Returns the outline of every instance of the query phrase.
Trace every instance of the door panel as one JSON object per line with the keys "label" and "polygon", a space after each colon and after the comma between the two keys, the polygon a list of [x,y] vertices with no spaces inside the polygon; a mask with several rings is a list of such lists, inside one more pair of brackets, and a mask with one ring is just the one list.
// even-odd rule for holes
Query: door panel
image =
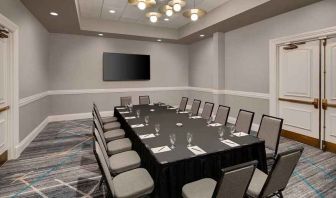
{"label": "door panel", "polygon": [[326,98],[328,102],[329,106],[325,112],[325,118],[326,124],[325,139],[327,142],[336,143],[336,38],[332,38],[327,40],[326,53],[326,90]]}
{"label": "door panel", "polygon": [[[8,48],[8,44],[7,46],[8,39],[0,39],[0,109],[7,106],[8,105],[7,96],[7,85],[8,87],[7,78],[7,62]],[[7,138],[8,136],[8,129],[7,125],[8,123],[7,119],[8,115],[8,111],[4,110],[6,111],[0,111],[0,155],[4,153],[8,148]]]}
{"label": "door panel", "polygon": [[314,107],[313,103],[314,99],[319,98],[319,41],[312,41],[299,46],[296,49],[286,50],[282,47],[280,48],[279,59],[279,99],[280,97],[279,106],[279,116],[284,119],[284,129],[315,138],[319,139],[319,109]]}

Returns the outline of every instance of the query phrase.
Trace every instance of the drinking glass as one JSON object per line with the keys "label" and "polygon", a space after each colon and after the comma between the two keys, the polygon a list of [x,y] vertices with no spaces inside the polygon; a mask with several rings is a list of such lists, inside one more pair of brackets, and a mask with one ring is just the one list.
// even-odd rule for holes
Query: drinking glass
{"label": "drinking glass", "polygon": [[176,114],[179,114],[179,108],[176,109]]}
{"label": "drinking glass", "polygon": [[219,127],[218,132],[219,136],[219,140],[222,141],[223,140],[224,130],[222,127]]}
{"label": "drinking glass", "polygon": [[131,104],[129,104],[128,107],[130,113],[132,113],[133,107],[133,105]]}
{"label": "drinking glass", "polygon": [[138,110],[140,109],[136,110],[136,114],[137,118],[140,118],[140,110]]}
{"label": "drinking glass", "polygon": [[160,126],[160,125],[158,122],[156,125],[155,123],[155,128],[156,134],[154,135],[159,136]]}
{"label": "drinking glass", "polygon": [[149,116],[145,116],[145,125],[148,125],[149,121]]}
{"label": "drinking glass", "polygon": [[170,137],[171,149],[174,149],[175,148],[176,136],[175,134],[170,134],[169,137]]}
{"label": "drinking glass", "polygon": [[187,147],[191,147],[192,145],[191,144],[193,136],[192,134],[188,132],[187,135],[187,140],[188,144]]}
{"label": "drinking glass", "polygon": [[210,125],[212,122],[212,118],[210,117],[207,121],[207,126],[211,126]]}
{"label": "drinking glass", "polygon": [[193,118],[192,117],[192,112],[189,112],[189,119]]}
{"label": "drinking glass", "polygon": [[235,127],[236,126],[233,125],[229,126],[230,133],[231,133],[230,137],[234,137]]}

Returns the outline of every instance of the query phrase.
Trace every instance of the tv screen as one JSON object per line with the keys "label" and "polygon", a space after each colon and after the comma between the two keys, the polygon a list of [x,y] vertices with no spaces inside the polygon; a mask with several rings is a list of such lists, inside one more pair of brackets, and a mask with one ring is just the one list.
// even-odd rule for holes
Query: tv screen
{"label": "tv screen", "polygon": [[103,53],[103,81],[119,81],[140,80],[150,80],[150,55],[124,54],[116,53]]}

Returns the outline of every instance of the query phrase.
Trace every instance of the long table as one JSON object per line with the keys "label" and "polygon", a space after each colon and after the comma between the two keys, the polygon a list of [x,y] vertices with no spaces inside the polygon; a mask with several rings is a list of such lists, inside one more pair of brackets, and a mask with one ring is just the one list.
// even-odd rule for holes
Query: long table
{"label": "long table", "polygon": [[[188,114],[177,114],[174,109],[169,110],[166,106],[152,105],[135,105],[131,114],[120,107],[115,107],[114,113],[126,133],[126,136],[131,139],[133,149],[141,156],[141,166],[148,170],[154,181],[155,188],[151,196],[163,198],[168,197],[181,197],[181,193],[183,185],[190,182],[207,177],[212,178],[218,181],[221,175],[221,169],[226,167],[254,160],[258,160],[258,168],[266,173],[267,170],[265,148],[264,141],[250,135],[241,137],[231,136],[226,126],[223,139],[229,139],[241,145],[236,147],[231,147],[221,142],[218,135],[218,127],[208,127],[205,119],[189,119]],[[170,151],[154,154],[151,149],[167,145],[170,146],[169,134],[176,133],[176,148]],[[187,148],[187,140],[186,135],[188,132],[193,134],[192,145],[197,145],[206,152],[206,154],[196,155]],[[155,124],[160,123],[160,130],[159,135],[153,138],[141,139],[140,135],[155,133]],[[144,116],[149,116],[149,125],[138,128],[132,128],[132,125],[144,123]],[[132,116],[136,116],[136,110],[140,110],[140,117],[133,119],[125,119]],[[182,127],[177,126],[176,123],[183,123]]]}

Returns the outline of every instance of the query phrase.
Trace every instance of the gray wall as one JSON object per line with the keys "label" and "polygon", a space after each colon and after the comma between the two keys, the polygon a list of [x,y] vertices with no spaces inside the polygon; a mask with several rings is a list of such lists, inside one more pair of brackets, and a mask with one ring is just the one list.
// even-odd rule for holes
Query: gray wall
{"label": "gray wall", "polygon": [[[249,92],[269,93],[269,40],[281,37],[329,27],[336,26],[336,0],[326,0],[278,16],[225,33],[225,39],[224,43],[225,47],[224,53],[217,55],[225,58],[224,65],[224,75],[220,74],[219,80],[225,80],[222,81],[224,89]],[[211,78],[210,71],[214,62],[211,55],[213,49],[209,46],[214,42],[209,38],[189,46],[190,71],[189,76],[191,86],[210,88]],[[255,111],[257,114],[254,122],[259,123],[261,115],[269,113],[269,101],[264,99],[251,98],[229,95],[221,95],[216,99],[221,103],[232,107],[231,116],[235,117],[240,108]],[[210,93],[193,91],[191,97],[198,97],[206,99],[211,99]]]}
{"label": "gray wall", "polygon": [[[73,35],[55,34],[51,34],[50,45],[49,70],[50,90],[90,89],[132,88],[155,87],[183,87],[188,86],[188,68],[189,64],[188,55],[188,47],[184,45],[170,44],[155,42],[134,41]],[[58,115],[76,113],[89,112],[93,101],[96,101],[102,110],[112,110],[114,105],[120,104],[119,97],[125,95],[131,95],[135,104],[138,102],[138,96],[147,94],[151,96],[153,102],[158,100],[165,101],[175,104],[180,97],[187,94],[183,91],[155,91],[153,92],[134,92],[124,93],[102,94],[61,95],[52,96],[51,111],[53,115]],[[103,52],[131,53],[138,54],[149,54],[151,57],[151,80],[145,81],[104,82],[102,79],[102,58]]]}
{"label": "gray wall", "polygon": [[[0,0],[0,13],[2,14],[19,26],[19,93],[20,99],[29,96],[48,90],[48,48],[49,34],[43,26],[36,19],[23,5],[19,0]],[[46,98],[42,101],[38,101],[25,106],[19,110],[20,116],[20,141],[25,137],[49,115],[49,106]]]}

